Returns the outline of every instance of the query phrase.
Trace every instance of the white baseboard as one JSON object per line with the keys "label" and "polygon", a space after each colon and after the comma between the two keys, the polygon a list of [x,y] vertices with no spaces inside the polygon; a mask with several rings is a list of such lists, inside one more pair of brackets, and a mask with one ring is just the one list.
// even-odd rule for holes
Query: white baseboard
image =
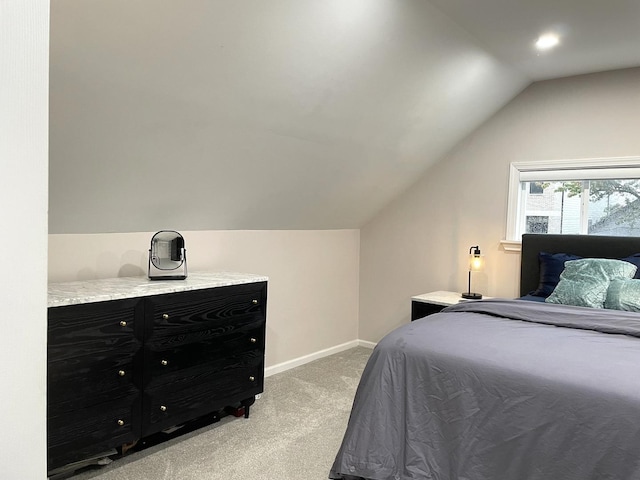
{"label": "white baseboard", "polygon": [[366,341],[362,340],[358,340],[358,346],[360,346],[372,349],[376,347],[377,343],[375,342]]}
{"label": "white baseboard", "polygon": [[280,373],[316,360],[353,348],[360,346],[373,349],[377,343],[360,340],[354,340],[342,344],[284,362],[265,368],[265,377]]}

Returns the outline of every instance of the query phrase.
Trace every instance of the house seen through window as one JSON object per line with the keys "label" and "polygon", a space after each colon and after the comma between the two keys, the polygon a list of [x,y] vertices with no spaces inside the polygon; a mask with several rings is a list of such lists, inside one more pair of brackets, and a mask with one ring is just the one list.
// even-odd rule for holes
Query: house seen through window
{"label": "house seen through window", "polygon": [[625,158],[556,162],[535,162],[512,164],[507,231],[507,241],[518,241],[523,233],[580,234],[622,236],[640,236],[640,158]]}

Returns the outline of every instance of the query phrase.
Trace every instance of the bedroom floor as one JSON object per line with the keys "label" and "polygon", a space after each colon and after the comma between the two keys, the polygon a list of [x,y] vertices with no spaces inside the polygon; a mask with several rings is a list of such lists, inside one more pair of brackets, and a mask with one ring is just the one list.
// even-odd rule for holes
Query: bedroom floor
{"label": "bedroom floor", "polygon": [[353,399],[362,371],[371,352],[369,348],[357,347],[264,379],[265,392],[252,408],[249,419],[225,417],[220,422],[139,452],[133,453],[104,467],[92,467],[73,476],[69,480],[216,480],[220,479],[285,480],[326,480],[346,427]]}

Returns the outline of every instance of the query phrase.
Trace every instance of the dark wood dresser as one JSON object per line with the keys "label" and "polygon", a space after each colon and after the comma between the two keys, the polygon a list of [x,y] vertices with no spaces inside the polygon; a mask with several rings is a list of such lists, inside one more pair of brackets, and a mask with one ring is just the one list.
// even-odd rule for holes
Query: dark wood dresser
{"label": "dark wood dresser", "polygon": [[229,407],[243,409],[246,418],[256,395],[263,391],[267,286],[267,278],[252,275],[224,274],[193,274],[185,281],[150,281],[145,278],[125,278],[49,285],[47,402],[48,442],[48,471],[52,472],[70,464],[101,456],[153,434],[176,427],[200,417]]}

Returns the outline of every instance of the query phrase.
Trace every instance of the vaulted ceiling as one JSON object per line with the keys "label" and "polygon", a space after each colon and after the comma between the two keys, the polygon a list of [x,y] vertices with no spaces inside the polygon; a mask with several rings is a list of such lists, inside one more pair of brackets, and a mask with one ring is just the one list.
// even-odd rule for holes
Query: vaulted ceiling
{"label": "vaulted ceiling", "polygon": [[[359,228],[458,142],[534,80],[640,65],[639,5],[637,1],[462,0],[180,0],[56,0],[51,2],[50,108],[50,233],[83,233],[151,231],[167,227],[182,230]],[[541,54],[532,47],[537,35],[553,28],[562,35],[558,49]]]}

